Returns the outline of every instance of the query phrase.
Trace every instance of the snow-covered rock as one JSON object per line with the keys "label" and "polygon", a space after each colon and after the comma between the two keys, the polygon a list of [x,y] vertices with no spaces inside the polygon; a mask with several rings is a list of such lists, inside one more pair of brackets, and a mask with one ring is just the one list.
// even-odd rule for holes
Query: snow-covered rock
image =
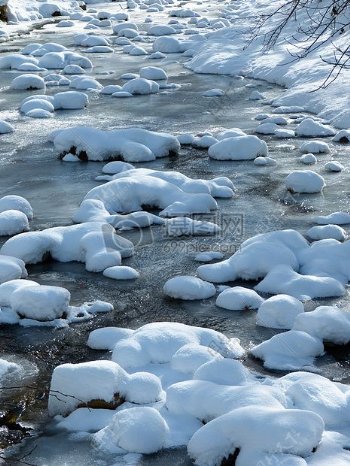
{"label": "snow-covered rock", "polygon": [[109,453],[114,453],[122,451],[132,453],[150,454],[155,453],[165,447],[165,444],[169,428],[165,420],[157,410],[151,407],[134,407],[120,411],[114,415],[110,424],[105,428],[96,433],[93,439],[95,447],[99,450]]}
{"label": "snow-covered rock", "polygon": [[16,210],[7,210],[0,213],[0,236],[10,236],[30,230],[29,229],[29,224],[27,216],[23,212]]}
{"label": "snow-covered rock", "polygon": [[306,170],[302,171],[298,170],[291,173],[287,176],[285,180],[286,188],[292,192],[297,193],[318,193],[322,191],[326,184],[324,178],[316,173],[310,170]]}
{"label": "snow-covered rock", "polygon": [[12,255],[8,256],[2,253],[0,255],[0,284],[4,283],[8,281],[22,278],[26,278],[28,275],[25,267],[25,263],[22,260],[12,256]]}
{"label": "snow-covered rock", "polygon": [[297,136],[302,137],[324,137],[333,136],[337,133],[333,129],[328,126],[322,124],[310,118],[305,119],[297,126],[296,131]]}
{"label": "snow-covered rock", "polygon": [[293,328],[294,330],[303,331],[325,342],[331,342],[335,344],[342,345],[348,344],[350,341],[350,312],[331,306],[321,306],[312,311],[298,316],[295,321]]}
{"label": "snow-covered rock", "polygon": [[257,325],[270,328],[281,329],[290,329],[293,327],[295,320],[299,314],[304,313],[304,308],[303,303],[291,296],[280,294],[272,297],[263,302],[260,306],[257,313]]}
{"label": "snow-covered rock", "polygon": [[11,89],[16,90],[38,90],[45,89],[46,87],[44,79],[39,76],[34,75],[30,74],[25,74],[14,78],[14,79],[11,84]]}
{"label": "snow-covered rock", "polygon": [[231,288],[229,288],[220,293],[216,301],[217,306],[225,309],[237,311],[244,310],[254,309],[258,309],[260,305],[264,302],[264,299],[259,296],[254,290],[249,289],[238,286]]}
{"label": "snow-covered rock", "polygon": [[252,160],[259,156],[268,156],[268,151],[267,144],[256,136],[237,136],[237,137],[225,139],[211,146],[208,151],[209,157],[218,160]]}
{"label": "snow-covered rock", "polygon": [[166,295],[176,299],[189,300],[193,300],[208,299],[216,294],[216,289],[214,285],[210,283],[204,281],[196,277],[188,276],[179,276],[172,278],[165,283],[163,290]]}
{"label": "snow-covered rock", "polygon": [[312,366],[316,357],[323,354],[324,348],[321,340],[310,335],[303,331],[292,330],[278,334],[256,346],[250,350],[251,354],[255,357],[263,360],[265,368],[281,370],[299,370],[303,368]]}
{"label": "snow-covered rock", "polygon": [[153,160],[157,157],[164,157],[168,155],[172,152],[178,152],[180,145],[176,137],[163,133],[158,133],[136,128],[110,131],[102,131],[94,128],[84,127],[77,127],[60,130],[52,135],[52,139],[56,149],[61,153],[70,153],[73,146],[77,155],[84,153],[89,160],[102,161],[111,158],[123,157],[127,161],[136,162]]}
{"label": "snow-covered rock", "polygon": [[311,240],[319,240],[331,238],[340,241],[344,241],[347,237],[347,233],[344,229],[337,225],[328,224],[323,226],[315,226],[309,229],[306,234]]}

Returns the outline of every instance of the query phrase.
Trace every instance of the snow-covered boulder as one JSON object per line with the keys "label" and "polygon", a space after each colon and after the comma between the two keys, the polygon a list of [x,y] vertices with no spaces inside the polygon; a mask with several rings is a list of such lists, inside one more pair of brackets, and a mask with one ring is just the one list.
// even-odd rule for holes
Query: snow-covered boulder
{"label": "snow-covered boulder", "polygon": [[114,415],[110,424],[105,428],[96,433],[93,438],[94,445],[97,449],[109,454],[118,452],[118,450],[131,453],[146,454],[151,454],[157,452],[166,446],[166,440],[169,429],[167,423],[158,411],[151,407],[133,407],[120,411]]}
{"label": "snow-covered boulder", "polygon": [[142,67],[140,70],[140,77],[149,80],[158,81],[167,80],[168,78],[167,74],[163,69],[158,67],[149,66],[147,67]]}
{"label": "snow-covered boulder", "polygon": [[153,51],[156,52],[161,52],[166,54],[171,53],[182,53],[184,50],[183,46],[180,41],[173,37],[161,36],[163,37],[159,37],[154,41],[153,46]]}
{"label": "snow-covered boulder", "polygon": [[30,230],[29,229],[29,224],[27,216],[23,212],[16,210],[7,210],[0,213],[0,236],[10,236]]}
{"label": "snow-covered boulder", "polygon": [[257,325],[270,328],[281,329],[290,329],[293,327],[295,320],[299,314],[304,313],[304,308],[303,303],[291,296],[281,294],[272,297],[263,302],[260,306],[257,313]]}
{"label": "snow-covered boulder", "polygon": [[207,299],[215,295],[216,289],[214,285],[208,282],[206,282],[196,277],[188,276],[179,276],[172,278],[165,283],[163,290],[166,295],[176,299],[189,300],[194,300]]}
{"label": "snow-covered boulder", "polygon": [[330,149],[329,145],[325,142],[321,141],[309,141],[311,142],[306,142],[301,145],[300,150],[303,153],[311,153],[315,154],[330,153]]}
{"label": "snow-covered boulder", "polygon": [[88,106],[89,102],[88,96],[84,93],[76,91],[68,91],[64,92],[54,94],[53,104],[56,110],[75,110],[82,109]]}
{"label": "snow-covered boulder", "polygon": [[101,161],[120,157],[132,162],[153,160],[157,157],[165,157],[170,153],[179,151],[180,145],[176,137],[163,133],[157,133],[137,128],[131,129],[125,129],[110,131],[102,131],[94,128],[86,127],[75,127],[57,131],[53,135],[53,142],[57,150],[61,153],[70,153],[73,147],[76,155],[83,154],[90,160]]}
{"label": "snow-covered boulder", "polygon": [[25,263],[22,260],[12,256],[12,255],[8,256],[2,253],[0,255],[0,284],[13,280],[22,278],[26,278],[28,275],[25,267]]}
{"label": "snow-covered boulder", "polygon": [[265,368],[281,370],[299,370],[303,368],[312,366],[316,357],[323,354],[324,348],[321,340],[303,331],[291,330],[284,333],[278,334],[256,346],[251,349],[250,353],[255,357],[263,360]]}
{"label": "snow-covered boulder", "polygon": [[70,300],[70,292],[64,288],[52,286],[25,286],[18,289],[11,294],[10,302],[10,306],[20,317],[40,321],[48,321],[58,319],[67,314]]}
{"label": "snow-covered boulder", "polygon": [[143,95],[156,94],[159,90],[159,84],[154,81],[148,79],[142,78],[137,78],[129,81],[122,87],[123,91],[129,93],[133,95]]}
{"label": "snow-covered boulder", "polygon": [[347,233],[344,229],[337,225],[328,224],[330,225],[315,226],[309,229],[306,234],[311,240],[319,240],[331,238],[340,241],[344,241],[347,237]]}
{"label": "snow-covered boulder", "polygon": [[303,331],[325,342],[329,342],[340,345],[344,345],[350,343],[350,312],[333,306],[321,306],[312,311],[298,316],[295,321],[293,328],[295,330]]}
{"label": "snow-covered boulder", "polygon": [[334,278],[327,276],[305,275],[300,274],[293,270],[290,266],[284,265],[280,265],[273,268],[259,284],[254,288],[259,292],[273,294],[288,294],[298,299],[311,298],[311,299],[316,298],[339,297],[345,295],[345,288],[339,281]]}
{"label": "snow-covered boulder", "polygon": [[25,74],[14,78],[14,79],[11,84],[11,89],[16,90],[38,90],[45,89],[46,87],[44,79],[39,76],[34,75],[30,74]]}
{"label": "snow-covered boulder", "polygon": [[115,362],[102,360],[77,364],[64,364],[55,368],[52,375],[49,397],[49,413],[52,417],[57,414],[67,415],[78,407],[104,407],[114,409],[126,401],[137,403],[152,403],[160,400],[162,396],[162,387],[159,379],[152,374],[144,373],[137,373],[129,374]]}
{"label": "snow-covered boulder", "polygon": [[237,136],[237,137],[225,139],[211,146],[208,151],[209,157],[218,160],[252,160],[259,156],[268,156],[268,150],[266,142],[255,136]]}
{"label": "snow-covered boulder", "polygon": [[[278,461],[278,464],[302,465],[302,457],[308,456],[320,443],[324,429],[324,423],[320,416],[309,411],[293,409],[272,409],[264,406],[258,407],[248,406],[230,412],[210,422],[197,431],[191,439],[188,445],[188,453],[198,466],[219,465],[229,458],[237,455],[237,464],[244,466],[256,466],[263,460],[267,462]],[[298,437],[298,442],[292,442],[288,439],[293,431]],[[293,462],[288,461],[295,458]]]}
{"label": "snow-covered boulder", "polygon": [[104,276],[115,280],[132,280],[138,278],[140,275],[140,273],[131,267],[127,266],[113,266],[115,267],[110,267],[104,270],[103,273]]}
{"label": "snow-covered boulder", "polygon": [[5,121],[1,120],[0,121],[0,135],[5,134],[9,134],[14,132],[15,130],[13,126],[9,123]]}
{"label": "snow-covered boulder", "polygon": [[244,351],[236,338],[230,339],[215,330],[189,326],[179,323],[157,322],[145,325],[136,330],[127,336],[121,337],[114,347],[112,359],[126,369],[129,368],[142,367],[150,363],[157,364],[162,364],[170,362],[175,353],[182,347],[187,344],[195,344],[207,347],[208,351],[212,349],[226,358],[240,358],[244,355]]}
{"label": "snow-covered boulder", "polygon": [[306,170],[302,171],[298,170],[291,173],[287,176],[285,180],[286,188],[294,193],[318,193],[322,191],[326,184],[324,178],[316,173],[310,170]]}
{"label": "snow-covered boulder", "polygon": [[238,286],[232,288],[228,288],[219,294],[216,301],[216,305],[221,308],[229,310],[239,311],[244,310],[257,309],[265,301],[253,290],[249,289]]}
{"label": "snow-covered boulder", "polygon": [[324,137],[333,136],[337,133],[333,129],[328,126],[322,124],[310,118],[305,119],[297,126],[296,131],[297,136],[302,137]]}
{"label": "snow-covered boulder", "polygon": [[[133,254],[133,246],[131,242],[115,234],[115,229],[106,223],[92,222],[88,222],[83,224],[63,227],[56,227],[44,230],[19,234],[9,240],[1,247],[1,254],[7,254],[22,260],[26,263],[33,264],[38,263],[44,260],[48,257],[61,262],[67,262],[76,261],[85,263],[86,270],[93,272],[101,272],[107,268],[121,264],[122,257],[128,257]],[[14,278],[20,278],[16,276]]]}
{"label": "snow-covered boulder", "polygon": [[346,212],[334,212],[326,216],[319,216],[314,219],[314,220],[317,224],[324,225],[332,224],[341,225],[345,225],[350,224],[350,214]]}

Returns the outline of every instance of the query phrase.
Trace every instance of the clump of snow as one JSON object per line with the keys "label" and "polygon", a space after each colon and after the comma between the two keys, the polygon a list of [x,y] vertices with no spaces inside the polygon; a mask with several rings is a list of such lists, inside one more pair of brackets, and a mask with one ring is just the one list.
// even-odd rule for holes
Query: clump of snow
{"label": "clump of snow", "polygon": [[322,124],[321,123],[310,118],[306,118],[297,126],[296,131],[296,135],[300,137],[326,137],[333,136],[337,133],[331,128]]}
{"label": "clump of snow", "polygon": [[1,248],[1,253],[13,256],[29,264],[34,264],[43,261],[48,255],[53,259],[62,262],[67,262],[76,261],[85,263],[86,270],[93,272],[101,272],[110,267],[121,264],[122,257],[128,257],[133,254],[133,246],[131,242],[115,234],[115,229],[106,223],[92,222],[88,222],[81,225],[77,225],[62,227],[56,227],[40,231],[23,233],[8,240]]}
{"label": "clump of snow", "polygon": [[126,400],[135,403],[152,403],[160,400],[162,396],[162,389],[160,381],[155,375],[146,373],[135,373],[130,375],[114,361],[100,361],[80,363],[81,364],[64,364],[56,367],[53,373],[50,387],[49,406],[49,413],[52,417],[57,414],[67,415],[78,407],[88,406],[97,400],[106,407],[117,407]]}
{"label": "clump of snow", "polygon": [[38,90],[45,89],[46,87],[44,80],[44,79],[39,76],[34,75],[30,74],[25,74],[14,78],[14,79],[11,84],[11,89],[16,90]]}
{"label": "clump of snow", "polygon": [[298,170],[291,173],[286,177],[285,182],[287,189],[295,193],[318,193],[322,191],[326,184],[324,178],[316,173],[310,170],[306,170],[302,171]]}
{"label": "clump of snow", "polygon": [[320,240],[330,238],[334,239],[338,241],[344,241],[347,237],[347,233],[344,229],[337,225],[328,224],[324,226],[315,226],[309,229],[306,234],[311,240]]}
{"label": "clump of snow", "polygon": [[130,267],[126,266],[113,266],[115,267],[110,267],[106,269],[103,271],[103,275],[106,277],[117,280],[132,280],[137,278],[141,275],[136,270]]}
{"label": "clump of snow", "polygon": [[163,290],[166,295],[176,299],[189,300],[193,300],[208,299],[216,294],[216,289],[214,285],[210,283],[204,281],[196,277],[188,276],[179,276],[172,278],[165,283]]}
{"label": "clump of snow", "polygon": [[242,310],[257,309],[265,301],[253,290],[252,290],[238,286],[231,288],[229,288],[220,293],[216,301],[217,306],[225,309],[238,311]]}
{"label": "clump of snow", "polygon": [[0,284],[13,280],[22,278],[26,278],[28,275],[26,270],[24,261],[15,257],[11,255],[8,256],[2,253],[0,255]]}
{"label": "clump of snow", "polygon": [[330,153],[330,149],[329,145],[325,142],[321,141],[309,141],[311,142],[306,142],[301,145],[300,150],[303,153],[311,153],[315,154]]}
{"label": "clump of snow", "polygon": [[210,147],[208,153],[211,158],[218,160],[252,160],[259,156],[268,156],[268,150],[266,142],[254,136],[237,136],[237,137],[225,139],[215,144]]}
{"label": "clump of snow", "polygon": [[120,157],[129,162],[136,162],[154,160],[158,157],[164,157],[168,155],[172,152],[178,152],[180,148],[180,144],[175,137],[164,133],[158,133],[136,128],[110,131],[102,131],[94,128],[84,127],[76,127],[57,131],[52,137],[55,147],[59,152],[63,154],[71,152],[73,147],[77,155],[82,154],[90,160],[98,161],[102,161],[107,159]]}
{"label": "clump of snow", "polygon": [[303,331],[326,342],[331,342],[335,344],[342,345],[348,344],[350,341],[350,312],[331,306],[321,306],[312,311],[298,316],[295,321],[293,328],[294,330]]}
{"label": "clump of snow", "polygon": [[321,340],[310,335],[303,331],[291,330],[284,333],[277,334],[270,339],[252,348],[250,351],[252,355],[264,361],[264,366],[270,369],[287,370],[298,370],[304,368],[308,368],[312,366],[316,357],[323,354],[324,348]]}
{"label": "clump of snow", "polygon": [[11,124],[5,121],[1,120],[0,121],[0,135],[3,134],[8,134],[14,132],[15,129],[14,128]]}
{"label": "clump of snow", "polygon": [[346,212],[335,212],[325,216],[319,216],[314,219],[314,220],[317,224],[326,225],[330,224],[343,225],[350,224],[350,214]]}
{"label": "clump of snow", "polygon": [[164,447],[168,431],[168,425],[160,414],[156,409],[149,407],[134,407],[119,412],[114,415],[110,424],[105,428],[94,435],[94,444],[100,450],[110,453],[115,453],[117,449],[122,449],[122,451],[135,453],[148,454],[154,453],[160,450]]}
{"label": "clump of snow", "polygon": [[[320,416],[309,411],[293,409],[273,409],[266,407],[256,407],[248,406],[230,412],[212,421],[197,431],[191,439],[188,445],[188,453],[198,466],[218,465],[231,455],[238,454],[239,464],[246,465],[258,464],[265,455],[275,460],[278,455],[280,465],[288,460],[289,455],[306,456],[310,455],[313,449],[320,443],[324,428],[324,423]],[[287,440],[291,432],[298,432],[298,442],[291,442]]]}
{"label": "clump of snow", "polygon": [[339,297],[345,295],[345,287],[337,280],[328,276],[302,275],[293,270],[290,266],[284,265],[280,265],[273,268],[259,284],[255,288],[258,292],[273,294],[288,294],[296,298],[301,299],[307,297],[312,299],[316,298]]}
{"label": "clump of snow", "polygon": [[270,328],[281,329],[290,329],[293,327],[295,320],[299,314],[304,313],[304,308],[303,303],[291,296],[280,294],[272,297],[263,302],[260,306],[257,313],[257,325]]}
{"label": "clump of snow", "polygon": [[150,363],[157,364],[164,364],[170,362],[175,353],[182,347],[187,344],[195,344],[205,346],[209,349],[213,349],[225,357],[230,358],[240,358],[245,354],[237,339],[229,339],[222,334],[214,330],[188,326],[183,324],[162,322],[163,323],[152,323],[141,327],[128,336],[120,339],[116,344],[113,351],[112,359],[126,369],[145,366]]}

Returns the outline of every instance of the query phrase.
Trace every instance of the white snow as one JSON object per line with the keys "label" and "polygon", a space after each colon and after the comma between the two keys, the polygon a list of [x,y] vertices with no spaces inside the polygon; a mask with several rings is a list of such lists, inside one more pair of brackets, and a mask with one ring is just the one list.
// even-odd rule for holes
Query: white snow
{"label": "white snow", "polygon": [[252,160],[259,156],[268,156],[268,150],[266,142],[255,136],[238,136],[233,138],[229,137],[215,144],[210,147],[208,153],[211,158],[218,160]]}
{"label": "white snow", "polygon": [[264,361],[264,366],[270,369],[287,370],[299,370],[303,368],[311,368],[316,357],[323,354],[324,348],[321,340],[310,335],[303,331],[291,330],[284,333],[280,333],[252,348],[250,351],[252,355]]}
{"label": "white snow", "polygon": [[196,277],[188,276],[178,276],[168,280],[165,284],[163,290],[166,295],[176,299],[189,300],[193,300],[208,299],[216,294],[216,290],[214,285],[210,283],[204,281]]}
{"label": "white snow", "polygon": [[257,309],[265,301],[253,290],[252,290],[238,286],[227,289],[220,293],[216,301],[216,306],[229,310],[239,311],[242,310]]}
{"label": "white snow", "polygon": [[322,191],[326,184],[324,178],[320,175],[310,170],[306,170],[302,171],[300,170],[296,170],[288,175],[285,180],[286,188],[292,192],[299,193],[318,193]]}
{"label": "white snow", "polygon": [[117,280],[130,280],[138,278],[141,275],[136,270],[130,267],[126,266],[113,266],[115,267],[110,267],[106,269],[103,271],[103,275],[109,278]]}
{"label": "white snow", "polygon": [[270,328],[281,329],[291,329],[293,326],[296,319],[299,314],[304,313],[304,308],[303,303],[291,296],[281,294],[272,297],[263,302],[260,306],[257,313],[257,325]]}

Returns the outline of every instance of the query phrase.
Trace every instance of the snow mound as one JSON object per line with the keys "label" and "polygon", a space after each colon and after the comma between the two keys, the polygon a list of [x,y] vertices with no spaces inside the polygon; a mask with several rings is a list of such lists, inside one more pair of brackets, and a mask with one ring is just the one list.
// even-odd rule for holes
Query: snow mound
{"label": "snow mound", "polygon": [[270,328],[281,329],[291,329],[293,326],[296,319],[299,314],[304,313],[304,308],[303,303],[291,296],[280,294],[272,297],[263,302],[258,309],[257,318],[257,325]]}
{"label": "snow mound", "polygon": [[26,278],[28,275],[26,270],[24,261],[15,257],[10,256],[0,253],[0,284],[10,281],[15,279]]}
{"label": "snow mound", "polygon": [[106,269],[103,271],[103,275],[106,277],[117,280],[132,280],[137,278],[141,275],[136,270],[130,267],[126,266],[113,266],[115,267],[110,267]]}
{"label": "snow mound", "polygon": [[11,89],[14,90],[38,90],[45,89],[46,87],[44,80],[44,79],[39,76],[34,75],[30,74],[25,74],[14,78],[14,79],[11,84]]}
{"label": "snow mound", "polygon": [[313,364],[316,357],[323,354],[324,348],[321,340],[312,336],[305,332],[295,330],[291,330],[284,333],[278,334],[256,346],[251,349],[250,353],[255,357],[263,360],[265,368],[290,371],[294,370],[299,370],[303,368],[310,368]]}
{"label": "snow mound", "polygon": [[163,133],[158,133],[136,128],[110,131],[102,131],[94,128],[86,127],[75,127],[57,131],[53,136],[53,142],[57,150],[62,154],[71,153],[75,153],[82,158],[86,158],[90,160],[101,161],[120,157],[129,162],[137,162],[153,160],[158,157],[165,157],[172,153],[176,153],[180,150],[180,145],[176,137]]}
{"label": "snow mound", "polygon": [[226,289],[217,297],[216,304],[217,306],[228,310],[232,310],[236,311],[245,310],[256,309],[265,301],[253,290],[252,290],[238,286]]}
{"label": "snow mound", "polygon": [[94,188],[85,196],[85,200],[95,199],[101,201],[108,212],[113,213],[117,212],[124,213],[135,212],[143,210],[143,207],[161,209],[160,216],[169,217],[188,215],[196,213],[209,213],[217,208],[217,203],[211,195],[206,193],[189,193],[184,191],[172,183],[156,177],[139,175],[141,176],[121,177],[107,183],[107,184]]}
{"label": "snow mound", "polygon": [[121,411],[114,415],[111,422],[107,427],[95,434],[93,439],[95,447],[100,450],[110,453],[115,453],[117,448],[122,449],[122,451],[133,453],[150,454],[155,453],[164,447],[169,428],[163,417],[156,409],[149,407],[135,407]]}
{"label": "snow mound", "polygon": [[17,210],[7,210],[0,213],[0,236],[10,236],[30,230],[29,229],[29,224],[27,216],[24,213]]}
{"label": "snow mound", "polygon": [[289,266],[285,265],[280,265],[273,268],[259,284],[255,288],[258,292],[273,294],[288,294],[298,299],[311,298],[309,299],[318,298],[339,297],[345,295],[345,289],[341,283],[334,278],[327,276],[303,275],[296,272]]}
{"label": "snow mound", "polygon": [[75,364],[64,364],[55,368],[52,375],[49,397],[49,413],[52,417],[58,414],[67,415],[78,407],[102,407],[114,409],[126,401],[137,403],[152,403],[160,400],[162,396],[161,384],[158,378],[152,374],[146,373],[135,373],[130,375],[116,363],[112,361],[98,361]]}
{"label": "snow mound", "polygon": [[179,276],[172,278],[165,283],[163,290],[166,295],[176,299],[189,300],[195,300],[208,299],[216,294],[216,289],[214,285],[210,283],[204,281],[196,277],[188,276]]}
{"label": "snow mound", "polygon": [[5,121],[1,120],[0,121],[0,135],[5,134],[9,134],[14,132],[15,130],[13,126],[9,123]]}
{"label": "snow mound", "polygon": [[141,327],[128,336],[120,339],[116,344],[113,351],[112,359],[126,369],[145,366],[150,363],[157,364],[164,364],[170,362],[175,353],[182,347],[187,344],[195,344],[205,346],[210,350],[213,349],[222,355],[227,358],[239,358],[243,356],[244,352],[237,339],[229,339],[217,331],[184,325],[179,323],[171,323],[164,322],[160,323],[152,323]]}
{"label": "snow mound", "polygon": [[314,219],[314,220],[317,224],[326,225],[330,224],[343,225],[350,224],[350,214],[346,212],[335,212],[326,216],[319,216]]}
{"label": "snow mound", "polygon": [[86,270],[93,272],[100,272],[109,267],[120,265],[122,257],[128,257],[133,254],[133,246],[131,242],[115,234],[114,228],[105,223],[93,222],[89,222],[81,225],[77,225],[62,227],[56,227],[40,231],[23,233],[8,240],[1,248],[1,253],[9,255],[22,260],[26,263],[31,264],[39,263],[49,257],[60,262],[68,262],[75,261],[85,263]]}
{"label": "snow mound", "polygon": [[302,171],[298,170],[291,173],[286,177],[285,182],[287,189],[294,193],[318,193],[322,191],[326,184],[324,178],[313,171],[307,170]]}
{"label": "snow mound", "polygon": [[[188,444],[188,454],[200,466],[218,465],[231,456],[238,453],[237,461],[243,466],[257,464],[266,453],[271,455],[271,459],[276,460],[276,454],[279,458],[279,464],[303,464],[301,463],[288,463],[288,454],[304,457],[310,455],[313,449],[320,443],[324,428],[323,420],[316,414],[306,411],[294,409],[284,410],[273,409],[265,407],[245,407],[226,414],[212,421],[197,431]],[[289,437],[292,431],[298,436],[298,442],[290,442]]]}
{"label": "snow mound", "polygon": [[293,326],[294,330],[302,331],[307,333],[326,342],[329,342],[340,345],[344,345],[350,343],[350,313],[344,310],[331,306],[320,306],[313,311],[297,316]]}
{"label": "snow mound", "polygon": [[68,312],[68,308],[70,300],[70,295],[69,291],[61,287],[49,286],[24,286],[26,287],[21,287],[12,293],[10,300],[10,306],[20,317],[40,321],[48,321],[58,319]]}
{"label": "snow mound", "polygon": [[326,137],[333,136],[337,133],[333,129],[318,122],[310,118],[307,118],[298,125],[296,129],[296,135],[300,137]]}
{"label": "snow mound", "polygon": [[309,229],[306,234],[311,240],[319,240],[331,238],[340,241],[344,241],[347,237],[347,233],[344,229],[337,225],[328,224],[323,226],[315,226]]}
{"label": "snow mound", "polygon": [[225,139],[211,146],[208,151],[209,157],[218,160],[252,160],[259,156],[268,156],[268,151],[267,144],[256,136],[237,136],[237,137]]}

